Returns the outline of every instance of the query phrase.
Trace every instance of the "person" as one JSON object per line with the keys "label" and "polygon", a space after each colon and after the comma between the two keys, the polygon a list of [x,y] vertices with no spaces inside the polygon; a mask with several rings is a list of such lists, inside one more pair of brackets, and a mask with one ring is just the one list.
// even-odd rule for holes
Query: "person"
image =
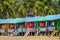
{"label": "person", "polygon": [[13,34],[16,36],[20,35],[19,34],[18,30],[16,29]]}

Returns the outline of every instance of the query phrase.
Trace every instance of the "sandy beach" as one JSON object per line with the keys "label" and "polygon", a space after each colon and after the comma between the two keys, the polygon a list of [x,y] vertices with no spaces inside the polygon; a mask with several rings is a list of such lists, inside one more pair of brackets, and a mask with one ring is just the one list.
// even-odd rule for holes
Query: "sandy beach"
{"label": "sandy beach", "polygon": [[0,36],[0,40],[60,40],[59,37],[55,37],[43,36],[20,36],[16,37],[12,36]]}

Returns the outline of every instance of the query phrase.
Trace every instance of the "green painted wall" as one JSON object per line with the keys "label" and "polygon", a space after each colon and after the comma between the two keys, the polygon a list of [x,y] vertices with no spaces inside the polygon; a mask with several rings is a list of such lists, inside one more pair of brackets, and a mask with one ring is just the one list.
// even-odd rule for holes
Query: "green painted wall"
{"label": "green painted wall", "polygon": [[54,20],[54,27],[57,27],[57,22],[58,21]]}
{"label": "green painted wall", "polygon": [[60,20],[58,20],[58,29],[60,32]]}
{"label": "green painted wall", "polygon": [[20,23],[20,28],[24,28],[24,23]]}
{"label": "green painted wall", "polygon": [[40,22],[36,22],[34,23],[35,27],[35,28],[39,28],[40,26]]}

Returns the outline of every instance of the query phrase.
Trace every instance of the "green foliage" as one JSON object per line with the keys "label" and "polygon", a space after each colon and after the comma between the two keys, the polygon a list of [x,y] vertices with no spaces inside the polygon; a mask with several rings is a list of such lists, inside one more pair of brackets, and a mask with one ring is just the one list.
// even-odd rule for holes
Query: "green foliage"
{"label": "green foliage", "polygon": [[59,6],[57,1],[47,0],[23,0],[23,2],[18,1],[16,0],[17,1],[13,0],[0,0],[0,18],[13,18],[22,17],[26,17],[28,13],[26,12],[28,12],[30,8],[32,8],[34,16],[42,16],[51,15],[55,14],[60,13],[60,9],[59,11],[60,6]]}

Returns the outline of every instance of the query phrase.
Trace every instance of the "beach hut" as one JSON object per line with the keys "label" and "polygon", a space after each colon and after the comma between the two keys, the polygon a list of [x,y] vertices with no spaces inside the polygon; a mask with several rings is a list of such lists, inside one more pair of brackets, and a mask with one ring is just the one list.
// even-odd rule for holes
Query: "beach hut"
{"label": "beach hut", "polygon": [[2,24],[0,24],[0,35],[3,36],[5,35],[5,31],[2,27]]}
{"label": "beach hut", "polygon": [[[11,18],[9,19],[5,19],[4,21],[0,21],[0,24],[4,24],[3,27],[5,29],[7,29],[8,28],[8,34],[10,32],[11,34],[11,31],[13,35],[13,32],[14,32],[18,29],[17,28],[16,24],[19,23],[23,22],[23,18],[17,18],[13,19]],[[9,28],[7,26],[5,26],[5,24],[9,25]],[[5,28],[5,27],[6,27],[7,28]],[[14,34],[15,36],[15,33]],[[14,30],[14,31],[13,31],[13,30]]]}
{"label": "beach hut", "polygon": [[15,24],[11,23],[13,24],[7,24],[9,25],[8,32],[8,36],[14,36],[14,34],[13,34],[15,30],[14,31],[15,27]]}
{"label": "beach hut", "polygon": [[47,27],[48,29],[47,30],[49,35],[53,32],[51,31],[55,31],[55,28],[57,31],[57,20],[50,20],[52,21],[47,21]]}
{"label": "beach hut", "polygon": [[1,26],[5,25],[1,23],[2,22],[4,22],[4,19],[0,19],[0,35],[3,36],[5,36],[6,32],[5,34],[5,29]]}
{"label": "beach hut", "polygon": [[6,35],[8,35],[8,31],[9,25],[8,24],[4,24],[3,23],[2,28],[6,33]]}
{"label": "beach hut", "polygon": [[18,25],[18,31],[20,36],[23,36],[24,35],[26,31],[24,27],[25,25],[25,23],[23,21],[22,23],[18,23],[17,27]]}
{"label": "beach hut", "polygon": [[58,27],[58,31],[60,32],[60,20],[58,20],[58,25],[57,23]]}
{"label": "beach hut", "polygon": [[48,21],[47,26],[48,30],[47,28],[48,34],[49,36],[53,30],[52,29],[52,21]]}
{"label": "beach hut", "polygon": [[[30,32],[33,32],[34,28],[37,29],[38,29],[37,32],[40,30],[41,31],[45,30],[46,27],[48,30],[49,31],[54,31],[54,27],[57,31],[57,28],[60,32],[60,26],[59,28],[60,24],[60,20],[57,19],[60,19],[60,15],[46,15],[48,16],[43,16],[45,17],[41,16],[30,17],[22,18],[14,18],[6,19],[2,20],[4,19],[0,20],[0,24],[3,24],[2,25],[2,29],[7,30],[5,31],[9,30],[13,32],[17,32],[16,33],[17,36],[19,31],[20,33],[21,31],[21,35],[24,35],[24,32],[29,31],[26,29],[30,29]],[[0,26],[1,29],[1,25]],[[14,28],[14,31],[13,30]],[[6,31],[6,33],[7,33],[7,32]]]}
{"label": "beach hut", "polygon": [[34,22],[25,22],[25,27],[27,30],[25,31],[31,30],[29,32],[30,34],[29,35],[35,34],[34,33]]}
{"label": "beach hut", "polygon": [[57,22],[57,25],[58,35],[60,35],[60,18]]}
{"label": "beach hut", "polygon": [[34,22],[34,24],[35,30],[37,34],[34,35],[38,35],[38,31],[40,30],[40,21],[38,21]]}
{"label": "beach hut", "polygon": [[45,21],[41,21],[40,24],[41,28],[40,29],[40,34],[45,35],[46,33],[46,26],[45,28],[46,22]]}

